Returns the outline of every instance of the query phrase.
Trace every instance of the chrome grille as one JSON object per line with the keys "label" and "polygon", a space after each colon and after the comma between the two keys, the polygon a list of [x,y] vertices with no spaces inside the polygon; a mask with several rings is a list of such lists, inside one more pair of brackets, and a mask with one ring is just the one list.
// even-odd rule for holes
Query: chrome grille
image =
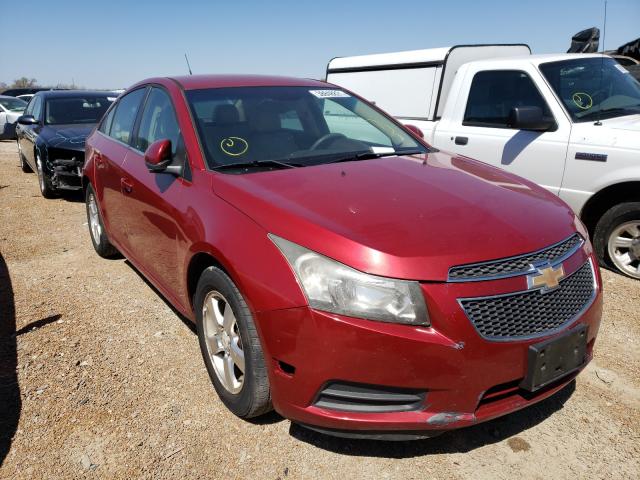
{"label": "chrome grille", "polygon": [[572,320],[590,305],[595,296],[593,269],[589,261],[575,272],[561,281],[559,288],[547,293],[541,293],[541,289],[489,297],[463,299],[459,301],[465,313],[482,337],[492,340],[508,340],[539,336],[553,332]]}
{"label": "chrome grille", "polygon": [[541,250],[523,255],[479,263],[456,266],[450,268],[448,276],[449,281],[461,282],[464,281],[474,281],[508,277],[522,275],[533,271],[531,264],[537,262],[544,261],[548,261],[553,264],[571,255],[583,244],[583,239],[577,234],[575,234],[563,241]]}

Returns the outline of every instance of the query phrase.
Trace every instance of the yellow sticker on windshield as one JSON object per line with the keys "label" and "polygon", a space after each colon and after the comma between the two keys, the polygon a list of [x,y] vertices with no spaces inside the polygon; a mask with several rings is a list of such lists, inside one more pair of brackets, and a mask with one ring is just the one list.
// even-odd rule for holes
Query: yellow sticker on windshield
{"label": "yellow sticker on windshield", "polygon": [[220,146],[221,150],[226,154],[230,156],[240,156],[247,152],[248,148],[248,142],[240,137],[228,137],[221,140]]}
{"label": "yellow sticker on windshield", "polygon": [[593,106],[593,101],[592,97],[588,94],[583,92],[577,92],[572,95],[572,100],[577,107],[581,109],[586,110]]}

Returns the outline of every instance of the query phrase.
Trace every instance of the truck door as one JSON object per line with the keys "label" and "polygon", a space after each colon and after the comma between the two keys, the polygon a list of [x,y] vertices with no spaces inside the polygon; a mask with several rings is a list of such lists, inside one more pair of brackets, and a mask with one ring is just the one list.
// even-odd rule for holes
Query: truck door
{"label": "truck door", "polygon": [[[462,83],[467,86],[468,95],[461,95],[451,113],[445,111],[434,137],[435,146],[488,163],[524,177],[537,183],[554,193],[559,193],[562,182],[571,128],[571,124],[545,84],[536,85],[533,79],[536,73],[522,70],[468,70],[468,80]],[[537,107],[541,109],[544,117],[555,120],[555,126],[546,131],[519,130],[510,127],[510,112],[515,107]],[[552,100],[547,103],[544,96]]]}

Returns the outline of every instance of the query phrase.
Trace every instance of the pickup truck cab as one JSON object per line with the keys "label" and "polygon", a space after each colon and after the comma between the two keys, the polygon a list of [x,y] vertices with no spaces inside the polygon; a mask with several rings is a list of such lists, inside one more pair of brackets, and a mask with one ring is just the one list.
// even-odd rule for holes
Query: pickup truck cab
{"label": "pickup truck cab", "polygon": [[[640,280],[640,83],[611,57],[595,54],[530,55],[519,46],[470,46],[334,59],[329,63],[327,81],[354,91],[406,123],[411,123],[424,132],[425,139],[435,147],[489,163],[534,181],[560,197],[571,206],[588,228],[601,264]],[[509,55],[519,49],[520,55]]]}

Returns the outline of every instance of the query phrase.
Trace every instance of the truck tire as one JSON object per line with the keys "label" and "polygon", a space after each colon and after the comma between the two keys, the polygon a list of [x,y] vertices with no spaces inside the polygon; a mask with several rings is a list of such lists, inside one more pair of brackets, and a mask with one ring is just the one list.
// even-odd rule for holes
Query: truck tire
{"label": "truck tire", "polygon": [[611,208],[602,215],[596,226],[593,237],[593,242],[595,250],[601,265],[635,279],[640,279],[640,202],[628,202],[619,204]]}
{"label": "truck tire", "polygon": [[240,418],[249,418],[258,416],[268,412],[272,409],[269,383],[264,356],[251,312],[239,290],[230,278],[220,268],[208,267],[202,274],[198,282],[194,299],[194,304],[199,342],[204,361],[211,380],[218,395],[227,408]]}

